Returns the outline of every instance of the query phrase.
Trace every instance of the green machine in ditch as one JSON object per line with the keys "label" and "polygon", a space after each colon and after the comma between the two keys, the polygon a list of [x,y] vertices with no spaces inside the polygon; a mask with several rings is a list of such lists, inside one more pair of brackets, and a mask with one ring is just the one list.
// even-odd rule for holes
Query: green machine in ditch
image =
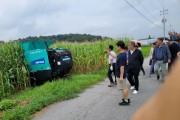
{"label": "green machine in ditch", "polygon": [[71,69],[73,65],[71,52],[65,49],[61,48],[49,48],[49,46],[53,43],[50,41],[32,41],[30,42],[22,42],[21,45],[23,47],[24,51],[25,59],[27,63],[29,72],[30,72],[30,78],[31,76],[32,80],[36,80],[37,82],[41,82],[47,80],[60,76],[64,76],[64,75],[68,74]]}

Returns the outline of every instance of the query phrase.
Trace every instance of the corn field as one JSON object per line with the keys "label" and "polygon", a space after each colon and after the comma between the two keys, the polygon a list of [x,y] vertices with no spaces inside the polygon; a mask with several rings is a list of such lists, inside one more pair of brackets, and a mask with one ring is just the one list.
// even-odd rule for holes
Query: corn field
{"label": "corn field", "polygon": [[[95,71],[99,70],[107,66],[107,55],[103,52],[108,49],[108,45],[112,45],[114,46],[114,50],[116,50],[116,40],[103,40],[101,41],[92,42],[76,43],[60,42],[56,43],[52,46],[50,47],[55,48],[62,48],[70,50],[72,54],[73,60],[73,66],[72,73],[83,73]],[[127,39],[126,40],[127,42]]]}
{"label": "corn field", "polygon": [[[28,72],[26,63],[24,57],[24,53],[22,48],[18,43],[12,42],[11,42],[4,44],[0,44],[0,100],[9,96],[17,92],[25,89],[29,87],[30,87],[30,83],[29,72]],[[71,73],[85,73],[90,72],[97,71],[107,66],[107,55],[104,53],[106,49],[107,51],[108,45],[113,45],[115,50],[116,50],[115,45],[117,41],[115,40],[101,40],[103,41],[89,42],[79,43],[59,42],[52,45],[51,48],[63,48],[71,51],[73,59],[73,67]]]}
{"label": "corn field", "polygon": [[10,95],[18,91],[23,90],[28,87],[30,86],[30,84],[28,72],[26,68],[26,64],[24,60],[23,50],[18,43],[8,43],[6,44],[1,44],[0,47],[0,99],[1,99]]}

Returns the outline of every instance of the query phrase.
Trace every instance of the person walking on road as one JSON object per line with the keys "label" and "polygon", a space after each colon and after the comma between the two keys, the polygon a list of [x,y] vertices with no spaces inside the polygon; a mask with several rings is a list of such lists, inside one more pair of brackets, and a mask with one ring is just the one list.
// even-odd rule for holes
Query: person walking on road
{"label": "person walking on road", "polygon": [[[123,98],[121,103],[118,104],[121,105],[129,105],[130,103],[130,99],[128,99],[128,88],[126,84],[126,74],[127,58],[126,53],[124,49],[125,49],[125,43],[122,41],[118,41],[116,45],[117,45],[117,50],[120,52],[118,56],[114,55],[112,55],[115,58],[117,58],[116,67],[115,66],[116,72],[116,77],[117,77],[120,84],[121,89]],[[111,53],[110,52],[107,54],[111,55]]]}
{"label": "person walking on road", "polygon": [[153,54],[155,46],[156,48],[156,43],[152,43],[152,47],[150,51],[150,62],[149,63],[150,67],[150,71],[149,76],[150,78],[153,73],[154,75],[154,63],[155,65],[153,58]]}
{"label": "person walking on road", "polygon": [[[157,74],[157,80],[160,80],[160,76],[162,81],[164,81],[166,72],[166,63],[170,63],[171,61],[171,54],[169,49],[167,45],[163,44],[163,42],[164,38],[158,38],[156,42],[156,47],[154,49],[153,55],[153,59],[155,63],[154,69],[155,71],[156,76]],[[161,76],[160,74],[160,67],[161,69]]]}
{"label": "person walking on road", "polygon": [[138,49],[136,49],[136,43],[132,41],[130,42],[129,43],[129,48],[130,50],[128,56],[128,78],[130,85],[131,83],[131,88],[129,89],[133,90],[134,88],[133,94],[137,94],[139,90],[139,73],[141,69],[143,64],[144,58],[141,51]]}
{"label": "person walking on road", "polygon": [[[114,87],[112,86],[117,85],[115,71],[116,58],[113,58],[112,55],[115,55],[116,57],[116,54],[113,50],[113,46],[111,45],[110,44],[107,51],[111,53],[111,54],[108,55],[108,62],[109,66],[108,71],[108,77],[110,81],[110,85],[107,86],[109,87]],[[115,77],[115,81],[113,81],[112,73],[113,73]]]}
{"label": "person walking on road", "polygon": [[[136,46],[137,49],[141,50],[141,43],[137,43]],[[141,70],[143,73],[143,75],[145,75],[145,71],[143,66],[142,64]]]}

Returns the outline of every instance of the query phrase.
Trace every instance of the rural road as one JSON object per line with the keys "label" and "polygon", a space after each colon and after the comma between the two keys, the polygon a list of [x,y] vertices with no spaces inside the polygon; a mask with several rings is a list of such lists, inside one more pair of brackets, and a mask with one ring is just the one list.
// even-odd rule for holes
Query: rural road
{"label": "rural road", "polygon": [[[108,88],[109,80],[107,79],[99,84],[95,85],[88,89],[86,91],[79,95],[79,97],[69,100],[53,104],[48,107],[39,114],[34,117],[33,120],[130,120],[131,116],[146,102],[150,99],[151,96],[155,94],[162,84],[161,82],[156,80],[156,76],[154,74],[151,78],[147,76],[149,72],[149,67],[148,63],[149,59],[145,59],[144,67],[146,72],[146,75],[144,76],[141,70],[140,77],[140,84],[139,93],[136,95],[132,94],[133,90],[129,90],[129,96],[131,100],[131,102],[130,106],[119,106],[118,103],[121,102],[121,93],[118,87]],[[129,82],[128,85],[129,87]]]}

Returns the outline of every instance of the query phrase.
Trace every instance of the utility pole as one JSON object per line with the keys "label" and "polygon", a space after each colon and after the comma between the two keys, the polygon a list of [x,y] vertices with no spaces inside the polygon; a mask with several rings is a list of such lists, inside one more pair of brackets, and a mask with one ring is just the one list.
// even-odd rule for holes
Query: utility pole
{"label": "utility pole", "polygon": [[166,14],[168,14],[168,9],[164,9],[164,8],[163,6],[163,11],[160,11],[162,16],[163,16],[162,22],[163,24],[163,31],[164,39],[165,41],[166,33],[166,24],[164,24],[168,21],[167,20],[165,17]]}

